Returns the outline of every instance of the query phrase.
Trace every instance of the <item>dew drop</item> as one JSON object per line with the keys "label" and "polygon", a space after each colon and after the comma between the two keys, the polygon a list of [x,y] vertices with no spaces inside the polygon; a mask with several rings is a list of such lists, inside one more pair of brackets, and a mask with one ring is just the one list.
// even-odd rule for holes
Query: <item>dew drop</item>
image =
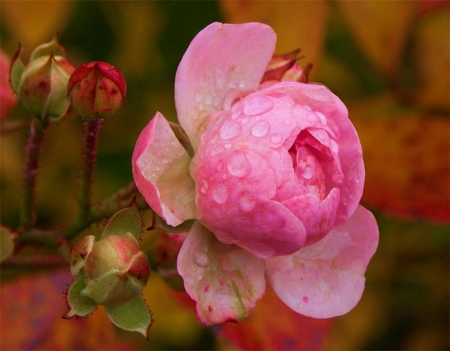
{"label": "dew drop", "polygon": [[327,119],[323,113],[316,111],[318,112],[315,112],[316,115],[319,119],[321,124],[325,126],[326,124],[327,126]]}
{"label": "dew drop", "polygon": [[283,139],[282,135],[277,133],[276,133],[272,135],[271,135],[270,139],[273,144],[278,145],[282,143]]}
{"label": "dew drop", "polygon": [[226,183],[219,183],[213,188],[212,189],[212,196],[214,201],[218,204],[222,204],[226,202],[229,196],[229,189]]}
{"label": "dew drop", "polygon": [[207,181],[208,180],[202,179],[200,183],[201,183],[200,190],[202,193],[206,193],[209,187],[209,185]]}
{"label": "dew drop", "polygon": [[318,119],[317,115],[313,113],[307,113],[306,116],[307,121],[313,124],[317,123]]}
{"label": "dew drop", "polygon": [[230,149],[232,146],[232,144],[230,143],[225,143],[224,146],[226,149]]}
{"label": "dew drop", "polygon": [[251,131],[252,135],[256,137],[264,137],[268,134],[270,130],[270,126],[268,122],[266,121],[259,121],[252,126]]}
{"label": "dew drop", "polygon": [[256,203],[254,197],[249,194],[244,194],[239,200],[239,204],[241,209],[245,212],[250,212],[255,207]]}
{"label": "dew drop", "polygon": [[249,120],[246,116],[245,118],[243,118],[241,122],[243,124],[241,125],[245,125],[248,124]]}
{"label": "dew drop", "polygon": [[241,127],[239,123],[234,121],[226,121],[222,126],[220,130],[220,135],[224,140],[228,140],[236,137],[240,135],[241,133]]}
{"label": "dew drop", "polygon": [[207,95],[205,98],[205,104],[207,105],[211,105],[212,103],[212,97],[211,95]]}
{"label": "dew drop", "polygon": [[270,98],[264,96],[260,96],[258,95],[245,99],[244,112],[246,115],[250,116],[254,116],[262,114],[271,110],[273,109],[274,103]]}
{"label": "dew drop", "polygon": [[216,166],[216,168],[219,172],[223,171],[224,167],[224,163],[221,161],[219,161]]}
{"label": "dew drop", "polygon": [[286,119],[282,122],[287,126],[291,125],[291,120],[290,119]]}
{"label": "dew drop", "polygon": [[239,87],[241,88],[245,88],[246,84],[246,81],[245,80],[241,80],[239,83]]}
{"label": "dew drop", "polygon": [[204,267],[208,265],[210,261],[207,252],[204,250],[198,250],[194,252],[193,257],[194,262],[197,266]]}
{"label": "dew drop", "polygon": [[250,172],[251,170],[251,166],[244,152],[239,150],[239,151],[232,152],[228,159],[227,168],[230,174],[236,177],[242,178],[247,176]]}

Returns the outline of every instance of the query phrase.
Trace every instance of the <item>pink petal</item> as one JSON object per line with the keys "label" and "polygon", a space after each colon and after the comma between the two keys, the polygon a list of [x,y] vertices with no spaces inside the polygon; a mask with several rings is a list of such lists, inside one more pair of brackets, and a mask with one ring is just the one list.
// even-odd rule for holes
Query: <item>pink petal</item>
{"label": "pink petal", "polygon": [[263,262],[237,246],[221,244],[213,235],[196,220],[179,253],[177,265],[179,273],[183,278],[186,291],[197,303],[196,308],[198,316],[203,324],[210,325],[230,321],[236,321],[244,319],[250,314],[256,303],[264,294],[265,290],[264,267]]}
{"label": "pink petal", "polygon": [[[294,82],[281,82],[265,89],[264,92],[273,96],[290,96],[297,105],[306,106],[316,113],[319,112],[325,116],[327,125],[323,126],[320,120],[316,123],[318,128],[330,129],[336,136],[339,149],[338,153],[341,167],[344,177],[343,182],[336,186],[341,190],[340,199],[340,203],[337,216],[337,224],[342,224],[350,217],[357,208],[363,192],[365,172],[362,156],[362,148],[357,133],[348,116],[348,112],[345,106],[339,98],[331,92],[325,86],[317,84],[306,84]],[[299,109],[299,116],[303,115]],[[303,127],[310,126],[310,124]]]}
{"label": "pink petal", "polygon": [[350,311],[361,298],[364,288],[365,279],[364,275],[366,268],[378,245],[378,229],[375,219],[371,213],[360,205],[353,215],[346,223],[333,229],[324,239],[289,256],[271,258],[266,260],[266,277],[277,294],[288,306],[297,312],[304,315],[317,318],[328,318],[344,314]]}
{"label": "pink petal", "polygon": [[176,226],[188,219],[196,218],[195,191],[195,183],[189,174],[189,165],[190,159],[187,153],[175,136],[164,116],[158,112],[141,133],[136,143],[132,159],[132,166],[133,176],[138,189],[152,209],[170,225]]}
{"label": "pink petal", "polygon": [[212,23],[198,34],[192,41],[180,63],[176,76],[175,85],[175,99],[179,122],[189,137],[194,148],[198,147],[198,140],[196,136],[196,129],[204,116],[213,111],[228,109],[234,98],[242,91],[257,88],[275,48],[276,35],[269,26],[259,23],[231,24]]}
{"label": "pink petal", "polygon": [[301,221],[289,210],[281,204],[271,199],[275,196],[277,185],[277,172],[286,168],[285,162],[277,150],[257,149],[248,149],[243,145],[237,144],[227,149],[220,144],[206,148],[200,148],[194,159],[195,167],[194,176],[198,184],[196,198],[198,209],[198,217],[202,224],[215,234],[218,239],[226,244],[236,244],[249,251],[256,256],[263,258],[279,255],[286,255],[294,252],[304,245],[306,236],[305,229]]}

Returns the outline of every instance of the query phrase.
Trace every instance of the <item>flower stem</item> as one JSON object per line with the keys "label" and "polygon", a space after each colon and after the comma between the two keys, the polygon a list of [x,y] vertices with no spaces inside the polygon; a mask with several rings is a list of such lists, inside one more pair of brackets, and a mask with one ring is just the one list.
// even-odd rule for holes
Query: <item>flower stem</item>
{"label": "flower stem", "polygon": [[19,227],[20,231],[25,231],[30,229],[34,226],[35,218],[34,210],[36,178],[37,178],[39,163],[39,159],[42,147],[50,121],[48,118],[39,119],[37,118],[33,118],[30,125],[30,134],[26,148],[25,163],[25,167],[23,179],[23,194],[22,203],[20,211],[20,222]]}
{"label": "flower stem", "polygon": [[97,152],[97,147],[99,132],[100,132],[103,120],[101,119],[84,119],[83,124],[82,141],[80,159],[80,175],[79,182],[78,205],[78,219],[82,221],[86,220],[89,217],[91,208],[91,187],[93,180],[93,174],[95,167]]}

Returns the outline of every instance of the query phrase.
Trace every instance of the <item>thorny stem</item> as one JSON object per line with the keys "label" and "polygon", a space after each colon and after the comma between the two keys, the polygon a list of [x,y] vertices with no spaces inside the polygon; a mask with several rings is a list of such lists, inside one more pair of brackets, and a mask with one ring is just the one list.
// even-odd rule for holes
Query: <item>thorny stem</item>
{"label": "thorny stem", "polygon": [[84,119],[83,124],[82,141],[79,168],[80,166],[78,202],[78,215],[77,219],[80,221],[84,221],[88,219],[91,207],[91,185],[93,181],[93,174],[95,167],[97,152],[97,145],[99,133],[100,132],[103,120],[101,119]]}
{"label": "thorny stem", "polygon": [[22,203],[20,211],[20,223],[19,225],[20,231],[25,231],[33,227],[35,220],[34,208],[35,192],[35,187],[39,164],[39,159],[46,132],[50,123],[49,118],[37,119],[39,118],[33,118],[30,125],[30,134],[26,148],[25,163],[25,167],[23,179],[23,192]]}

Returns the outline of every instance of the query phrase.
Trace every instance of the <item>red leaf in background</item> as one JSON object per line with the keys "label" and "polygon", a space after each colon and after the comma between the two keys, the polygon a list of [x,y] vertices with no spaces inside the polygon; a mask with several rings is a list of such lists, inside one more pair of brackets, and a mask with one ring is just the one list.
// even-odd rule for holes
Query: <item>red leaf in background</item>
{"label": "red leaf in background", "polygon": [[264,297],[257,304],[251,316],[244,321],[236,323],[226,323],[218,327],[218,335],[224,345],[224,349],[257,350],[320,350],[324,348],[326,339],[331,327],[332,319],[314,319],[298,314],[286,306],[278,297],[268,285]]}
{"label": "red leaf in background", "polygon": [[74,349],[83,350],[99,349],[116,350],[133,350],[133,345],[116,335],[115,328],[109,321],[103,309],[96,311],[88,318],[67,321],[60,318],[67,310],[63,294],[72,278],[68,270],[61,270],[45,274],[26,275],[19,278],[2,283],[0,287],[0,311],[1,317],[0,324],[1,350],[27,350],[31,349],[60,350]]}

